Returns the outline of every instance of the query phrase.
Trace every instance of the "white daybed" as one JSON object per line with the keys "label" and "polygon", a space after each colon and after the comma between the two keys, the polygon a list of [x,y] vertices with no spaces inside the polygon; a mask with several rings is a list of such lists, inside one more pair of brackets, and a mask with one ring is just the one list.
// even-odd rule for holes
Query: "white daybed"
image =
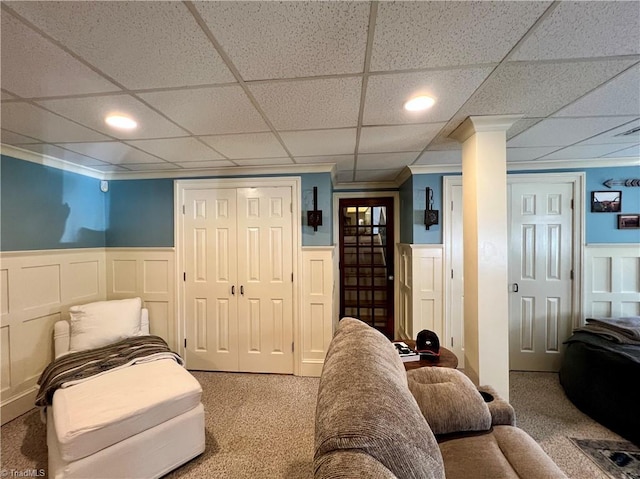
{"label": "white daybed", "polygon": [[[93,478],[159,478],[203,452],[205,448],[204,421],[204,410],[200,400],[202,391],[199,382],[173,359],[161,359],[107,372],[71,386],[57,389],[53,396],[53,407],[47,407],[47,434],[49,479],[74,478],[88,479]],[[70,324],[66,320],[55,323],[54,341],[56,359],[70,351]],[[148,311],[140,308],[140,330],[136,335],[149,335]]]}

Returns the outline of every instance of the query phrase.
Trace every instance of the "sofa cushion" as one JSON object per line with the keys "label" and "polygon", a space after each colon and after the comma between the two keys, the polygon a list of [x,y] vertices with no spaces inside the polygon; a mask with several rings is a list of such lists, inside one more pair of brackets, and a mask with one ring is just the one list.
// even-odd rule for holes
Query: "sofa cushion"
{"label": "sofa cushion", "polygon": [[468,431],[479,431],[488,430],[492,424],[492,418],[488,407],[481,395],[469,378],[459,371],[454,369],[434,367],[427,367],[407,371],[408,385],[430,427],[434,434],[444,434]]}
{"label": "sofa cushion", "polygon": [[[444,478],[442,458],[435,439],[407,386],[406,371],[392,343],[379,332],[360,321],[352,318],[344,318],[340,322],[327,354],[319,386],[316,416],[315,455],[314,464],[320,472],[327,455],[339,450],[358,450],[371,456],[397,477],[423,479]],[[315,477],[337,477],[318,474]]]}
{"label": "sofa cushion", "polygon": [[75,385],[57,390],[53,398],[53,415],[55,432],[61,458],[66,461],[76,461],[191,410],[199,404],[202,391],[200,384],[188,371],[171,359],[163,359],[111,371]]}
{"label": "sofa cushion", "polygon": [[138,297],[129,299],[102,301],[73,306],[69,309],[70,317],[70,339],[69,348],[71,352],[82,351],[102,347],[126,338],[141,334],[141,310],[142,306],[141,299]]}
{"label": "sofa cushion", "polygon": [[470,478],[479,479],[518,479],[524,477],[528,479],[544,479],[567,478],[564,474],[535,441],[522,430],[512,426],[495,426],[493,431],[485,434],[454,439],[440,443],[447,479],[466,479]]}
{"label": "sofa cushion", "polygon": [[395,475],[381,463],[369,455],[361,451],[355,450],[347,450],[345,451],[336,451],[324,455],[320,460],[315,463],[315,468],[314,473],[315,477],[330,478],[345,478],[354,477],[354,471],[358,471],[358,479],[396,479]]}

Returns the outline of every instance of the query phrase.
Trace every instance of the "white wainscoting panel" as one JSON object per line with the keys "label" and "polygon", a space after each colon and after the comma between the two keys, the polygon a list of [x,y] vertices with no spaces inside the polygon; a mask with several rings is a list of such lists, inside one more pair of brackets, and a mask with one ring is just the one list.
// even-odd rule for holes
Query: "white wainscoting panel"
{"label": "white wainscoting panel", "polygon": [[334,258],[335,246],[325,247],[302,247],[302,254],[303,268],[302,275],[302,316],[300,332],[301,338],[300,344],[302,349],[301,366],[300,373],[304,376],[320,376],[327,350],[333,336],[334,296]]}
{"label": "white wainscoting panel", "polygon": [[1,323],[0,332],[1,412],[2,424],[32,409],[37,389],[36,382],[43,369],[53,358],[53,326],[56,321],[68,318],[69,306],[106,299],[106,287],[105,250],[100,249],[79,249],[36,251],[6,252],[0,253],[0,309]]}
{"label": "white wainscoting panel", "polygon": [[175,312],[175,280],[176,276],[175,265],[175,248],[106,248],[106,271],[107,289],[106,293],[108,299],[120,299],[141,296],[144,305],[149,311],[150,333],[161,337],[166,340],[170,348],[176,351],[180,350],[177,343],[177,326]]}
{"label": "white wainscoting panel", "polygon": [[398,245],[398,258],[399,262],[398,269],[398,296],[399,300],[398,309],[398,317],[395,323],[396,332],[395,337],[399,339],[413,339],[412,331],[413,317],[413,298],[412,287],[413,283],[412,260],[412,250],[411,245],[402,243]]}
{"label": "white wainscoting panel", "polygon": [[444,338],[445,329],[443,311],[444,294],[443,281],[443,250],[442,245],[419,244],[400,244],[398,248],[400,261],[400,314],[398,332],[402,337],[414,339],[419,331],[426,329],[434,331],[440,338]]}
{"label": "white wainscoting panel", "polygon": [[585,265],[584,272],[585,282],[583,316],[582,321],[588,317],[595,317],[602,316],[607,317],[636,316],[640,315],[640,244],[593,244],[585,247]]}

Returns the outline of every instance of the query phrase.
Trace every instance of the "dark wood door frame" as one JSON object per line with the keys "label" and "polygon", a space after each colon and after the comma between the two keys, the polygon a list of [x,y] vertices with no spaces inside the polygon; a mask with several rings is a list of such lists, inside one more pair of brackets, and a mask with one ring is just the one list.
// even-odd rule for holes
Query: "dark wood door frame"
{"label": "dark wood door frame", "polygon": [[338,239],[340,263],[340,317],[353,316],[366,322],[382,332],[390,338],[394,337],[395,286],[394,288],[395,249],[394,196],[386,197],[340,198],[338,204]]}

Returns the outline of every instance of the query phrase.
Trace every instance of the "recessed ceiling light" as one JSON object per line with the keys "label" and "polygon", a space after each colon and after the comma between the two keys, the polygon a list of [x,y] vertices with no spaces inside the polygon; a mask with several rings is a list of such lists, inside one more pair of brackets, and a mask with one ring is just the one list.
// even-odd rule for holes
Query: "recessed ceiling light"
{"label": "recessed ceiling light", "polygon": [[112,127],[120,129],[127,130],[135,129],[137,126],[137,122],[131,118],[126,116],[120,115],[110,115],[106,117],[105,122]]}
{"label": "recessed ceiling light", "polygon": [[426,96],[418,96],[408,101],[404,104],[404,108],[409,111],[420,111],[425,110],[431,107],[436,102],[433,98]]}

